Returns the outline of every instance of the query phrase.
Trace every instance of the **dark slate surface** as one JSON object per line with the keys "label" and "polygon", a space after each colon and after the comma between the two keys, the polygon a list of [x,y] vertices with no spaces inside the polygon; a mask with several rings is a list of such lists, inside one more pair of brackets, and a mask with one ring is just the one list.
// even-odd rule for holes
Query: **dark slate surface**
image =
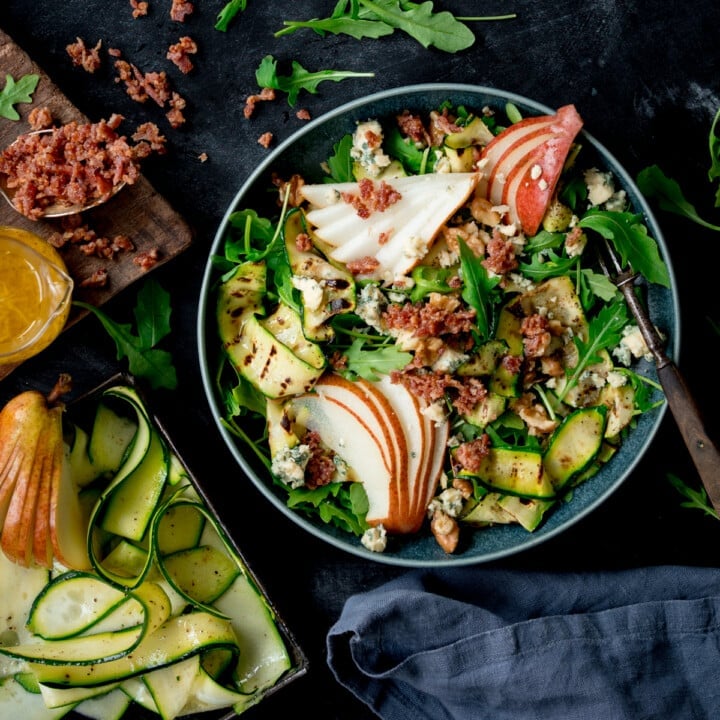
{"label": "dark slate surface", "polygon": [[[121,112],[130,126],[153,119],[166,131],[171,152],[145,166],[147,176],[196,229],[196,241],[189,251],[157,271],[157,278],[173,295],[171,346],[179,373],[179,389],[173,395],[160,390],[150,396],[187,460],[219,501],[222,514],[311,660],[308,675],[245,715],[258,720],[302,711],[318,720],[367,718],[370,713],[332,679],[324,660],[324,636],[350,594],[378,584],[404,571],[355,558],[309,537],[273,509],[251,486],[237,483],[239,471],[216,433],[200,383],[195,325],[201,278],[214,232],[240,185],[266,153],[256,138],[268,129],[281,141],[302,125],[284,99],[261,107],[250,122],[241,114],[246,96],[257,90],[254,73],[263,55],[273,54],[283,65],[297,59],[307,70],[336,69],[375,72],[374,77],[321,84],[316,95],[301,94],[298,104],[316,116],[345,101],[375,91],[418,82],[453,81],[507,89],[553,107],[573,102],[584,117],[586,129],[608,147],[632,175],[654,162],[679,181],[700,214],[720,224],[720,212],[713,207],[714,187],[708,183],[707,133],[720,100],[718,35],[720,5],[706,0],[691,5],[659,0],[537,3],[523,0],[484,2],[453,0],[435,4],[460,16],[516,12],[517,20],[471,24],[478,38],[472,48],[454,56],[423,48],[401,33],[380,40],[322,37],[308,31],[275,39],[283,20],[327,16],[335,3],[312,1],[282,3],[248,0],[248,8],[225,35],[212,28],[223,0],[196,0],[196,12],[182,25],[168,19],[169,0],[149,0],[150,16],[133,20],[129,2],[92,0],[2,0],[0,24],[40,65],[91,120]],[[669,471],[696,485],[698,481],[669,413],[652,448],[623,487],[594,513],[560,537],[502,563],[505,567],[577,570],[669,563],[716,565],[720,559],[720,523],[680,506],[680,498],[665,479]],[[717,298],[720,235],[667,213],[658,213],[676,271],[682,312],[681,365],[712,430],[719,430],[717,361],[720,337],[711,324],[720,322]],[[114,346],[93,321],[83,321],[38,358],[28,362],[0,384],[0,400],[28,387],[50,387],[60,371],[72,372],[79,393],[118,369]],[[93,76],[72,68],[64,48],[77,37],[121,49],[125,57],[144,70],[166,69],[175,87],[188,100],[187,127],[170,131],[157,108],[133,103],[114,82],[110,66]],[[168,45],[187,33],[200,45],[194,72],[184,77],[164,58]],[[135,303],[130,289],[107,306],[112,315],[121,319]]]}

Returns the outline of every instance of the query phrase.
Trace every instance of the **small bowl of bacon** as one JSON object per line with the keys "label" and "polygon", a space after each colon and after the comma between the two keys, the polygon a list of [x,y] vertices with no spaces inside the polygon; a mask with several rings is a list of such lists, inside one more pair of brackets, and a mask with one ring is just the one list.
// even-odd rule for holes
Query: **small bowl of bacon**
{"label": "small bowl of bacon", "polygon": [[350,553],[383,563],[407,566],[447,566],[489,561],[530,548],[565,530],[599,506],[631,473],[650,444],[666,410],[652,361],[624,299],[598,266],[596,246],[607,240],[622,258],[631,257],[651,315],[674,356],[678,348],[678,306],[671,263],[658,225],[626,170],[585,129],[581,109],[571,104],[552,109],[509,92],[458,84],[425,84],[390,90],[349,103],[313,121],[273,151],[241,187],[218,229],[205,270],[198,323],[198,339],[205,390],[223,438],[244,474],[274,506],[312,534]]}

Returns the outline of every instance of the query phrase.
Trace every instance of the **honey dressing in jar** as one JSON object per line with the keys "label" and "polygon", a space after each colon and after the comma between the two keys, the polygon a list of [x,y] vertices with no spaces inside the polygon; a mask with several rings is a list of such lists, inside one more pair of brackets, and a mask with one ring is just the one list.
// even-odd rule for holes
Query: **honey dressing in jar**
{"label": "honey dressing in jar", "polygon": [[32,357],[48,346],[64,328],[70,310],[73,284],[63,260],[58,251],[40,237],[23,229],[0,226],[0,365],[14,364]]}

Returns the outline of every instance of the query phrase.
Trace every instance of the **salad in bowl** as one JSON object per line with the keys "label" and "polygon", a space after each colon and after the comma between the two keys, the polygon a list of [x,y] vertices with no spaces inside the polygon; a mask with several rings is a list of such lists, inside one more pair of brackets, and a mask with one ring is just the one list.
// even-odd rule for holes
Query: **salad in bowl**
{"label": "salad in bowl", "polygon": [[676,341],[672,272],[657,228],[628,176],[584,129],[580,111],[571,103],[553,111],[507,93],[431,86],[393,92],[344,108],[285,145],[245,184],[219,230],[205,277],[200,335],[206,386],[222,432],[248,474],[278,507],[316,534],[358,554],[404,565],[488,559],[512,552],[558,532],[600,502],[632,469],[663,414],[664,402],[644,341],[619,291],[598,265],[598,245],[606,240],[641,277],[662,335]]}

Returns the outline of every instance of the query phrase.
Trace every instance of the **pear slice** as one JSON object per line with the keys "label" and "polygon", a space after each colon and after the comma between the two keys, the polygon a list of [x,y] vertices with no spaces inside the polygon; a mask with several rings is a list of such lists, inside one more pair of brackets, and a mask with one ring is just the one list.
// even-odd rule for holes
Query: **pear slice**
{"label": "pear slice", "polygon": [[3,433],[0,437],[0,442],[14,445],[13,451],[2,471],[0,485],[2,489],[1,506],[6,511],[2,519],[2,532],[0,536],[0,546],[8,558],[26,568],[32,560],[32,542],[35,518],[35,508],[38,496],[37,487],[45,461],[45,453],[42,446],[43,436],[45,432],[48,409],[44,396],[37,391],[27,391],[13,398],[2,410],[0,424]]}
{"label": "pear slice", "polygon": [[50,480],[49,534],[55,560],[69,569],[80,570],[87,570],[91,568],[87,547],[87,521],[82,510],[77,488],[72,478],[68,454],[63,442],[62,425],[62,407],[58,406],[50,410],[50,428],[48,434],[53,450],[53,459]]}
{"label": "pear slice", "polygon": [[302,185],[301,194],[310,205],[306,218],[331,258],[345,264],[373,257],[377,262],[377,268],[361,275],[365,277],[390,281],[405,276],[429,251],[439,230],[467,200],[478,184],[480,177],[479,173],[429,173],[424,175],[395,178],[382,182],[400,195],[398,200],[384,208],[361,213],[357,212],[351,200],[362,195],[361,183],[331,183]]}

